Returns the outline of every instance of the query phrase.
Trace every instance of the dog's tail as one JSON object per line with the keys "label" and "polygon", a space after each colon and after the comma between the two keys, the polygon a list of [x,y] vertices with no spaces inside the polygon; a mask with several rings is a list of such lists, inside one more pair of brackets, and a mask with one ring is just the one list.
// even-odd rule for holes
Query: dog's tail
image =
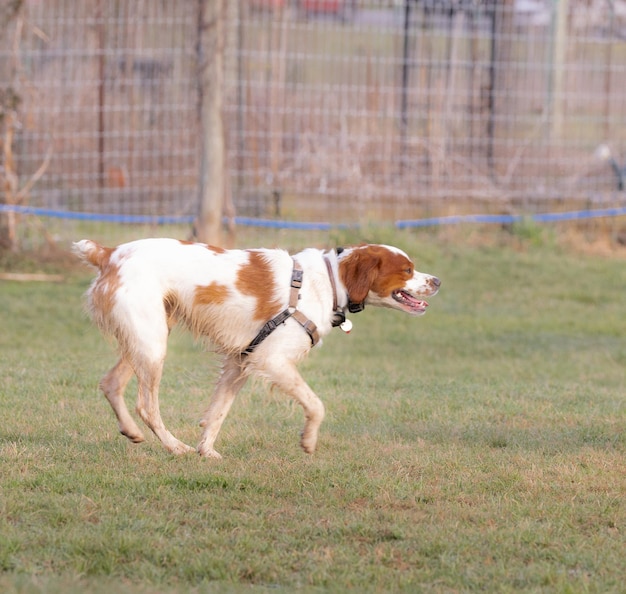
{"label": "dog's tail", "polygon": [[104,247],[91,240],[84,239],[77,242],[74,242],[72,246],[74,252],[80,259],[89,264],[100,269],[104,268],[108,262],[113,249]]}

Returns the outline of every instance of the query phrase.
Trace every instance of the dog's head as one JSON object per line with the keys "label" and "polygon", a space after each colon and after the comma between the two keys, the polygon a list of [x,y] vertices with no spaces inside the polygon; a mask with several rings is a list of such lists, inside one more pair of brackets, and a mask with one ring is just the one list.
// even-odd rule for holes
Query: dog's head
{"label": "dog's head", "polygon": [[366,304],[395,309],[414,315],[424,314],[428,304],[423,298],[435,295],[438,291],[441,283],[437,277],[416,271],[413,263],[403,251],[393,246],[369,244],[344,250],[340,253],[339,268],[340,278],[347,290],[351,311],[360,311]]}

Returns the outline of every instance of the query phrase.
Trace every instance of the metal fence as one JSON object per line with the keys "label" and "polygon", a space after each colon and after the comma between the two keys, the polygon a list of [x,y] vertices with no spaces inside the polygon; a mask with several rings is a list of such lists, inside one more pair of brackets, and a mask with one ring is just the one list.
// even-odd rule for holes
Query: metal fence
{"label": "metal fence", "polygon": [[[241,0],[225,3],[224,89],[229,185],[236,214],[301,221],[393,220],[438,214],[490,212],[525,213],[619,203],[626,197],[623,190],[626,159],[626,2],[617,0],[483,0],[317,1]],[[0,8],[0,129],[4,138],[0,174],[4,195],[0,200],[58,211],[139,215],[193,216],[197,213],[200,140],[197,49],[199,0],[15,0]]]}

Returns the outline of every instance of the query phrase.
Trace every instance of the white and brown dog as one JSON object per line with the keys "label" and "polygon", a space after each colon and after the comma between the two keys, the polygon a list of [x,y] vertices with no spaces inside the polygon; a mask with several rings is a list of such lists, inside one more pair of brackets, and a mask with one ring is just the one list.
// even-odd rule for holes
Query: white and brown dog
{"label": "white and brown dog", "polygon": [[236,395],[251,374],[265,378],[303,406],[306,420],[300,444],[307,453],[314,452],[325,410],[322,402],[304,381],[295,366],[323,336],[339,325],[348,330],[345,311],[358,312],[366,305],[394,308],[412,315],[423,315],[428,304],[422,299],[436,294],[441,283],[436,277],[416,271],[409,257],[398,248],[382,245],[367,245],[327,251],[309,248],[292,256],[279,249],[229,250],[171,239],[144,239],[107,249],[88,239],[74,243],[75,253],[100,271],[87,293],[88,308],[99,329],[117,339],[121,358],[99,383],[118,419],[120,432],[134,442],[144,441],[144,436],[129,412],[122,395],[133,373],[138,379],[137,413],[170,452],[178,454],[193,450],[168,432],[160,416],[158,393],[170,329],[179,322],[197,336],[207,338],[223,357],[223,369],[201,424],[204,428],[197,450],[203,456],[220,458],[213,445]]}

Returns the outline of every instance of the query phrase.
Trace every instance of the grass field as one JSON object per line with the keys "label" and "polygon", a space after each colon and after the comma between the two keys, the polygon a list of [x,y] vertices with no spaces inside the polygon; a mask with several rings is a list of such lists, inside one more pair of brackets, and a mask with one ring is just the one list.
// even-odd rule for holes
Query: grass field
{"label": "grass field", "polygon": [[[336,330],[302,367],[304,376],[327,404],[318,453],[307,457],[297,446],[303,418],[299,407],[256,383],[246,388],[231,411],[216,445],[225,458],[219,462],[169,455],[151,435],[145,444],[133,445],[118,434],[112,412],[96,388],[100,376],[114,361],[114,352],[82,314],[82,298],[90,273],[70,270],[64,284],[0,282],[0,591],[5,592],[323,592],[623,592],[626,581],[626,266],[622,258],[569,254],[551,244],[522,241],[512,245],[469,246],[427,234],[402,234],[393,240],[412,254],[421,270],[439,275],[444,285],[420,320],[372,308],[351,317],[356,327],[349,336]],[[166,424],[184,441],[194,444],[199,435],[198,421],[217,371],[216,360],[179,332],[173,335],[162,388],[162,411]]]}

